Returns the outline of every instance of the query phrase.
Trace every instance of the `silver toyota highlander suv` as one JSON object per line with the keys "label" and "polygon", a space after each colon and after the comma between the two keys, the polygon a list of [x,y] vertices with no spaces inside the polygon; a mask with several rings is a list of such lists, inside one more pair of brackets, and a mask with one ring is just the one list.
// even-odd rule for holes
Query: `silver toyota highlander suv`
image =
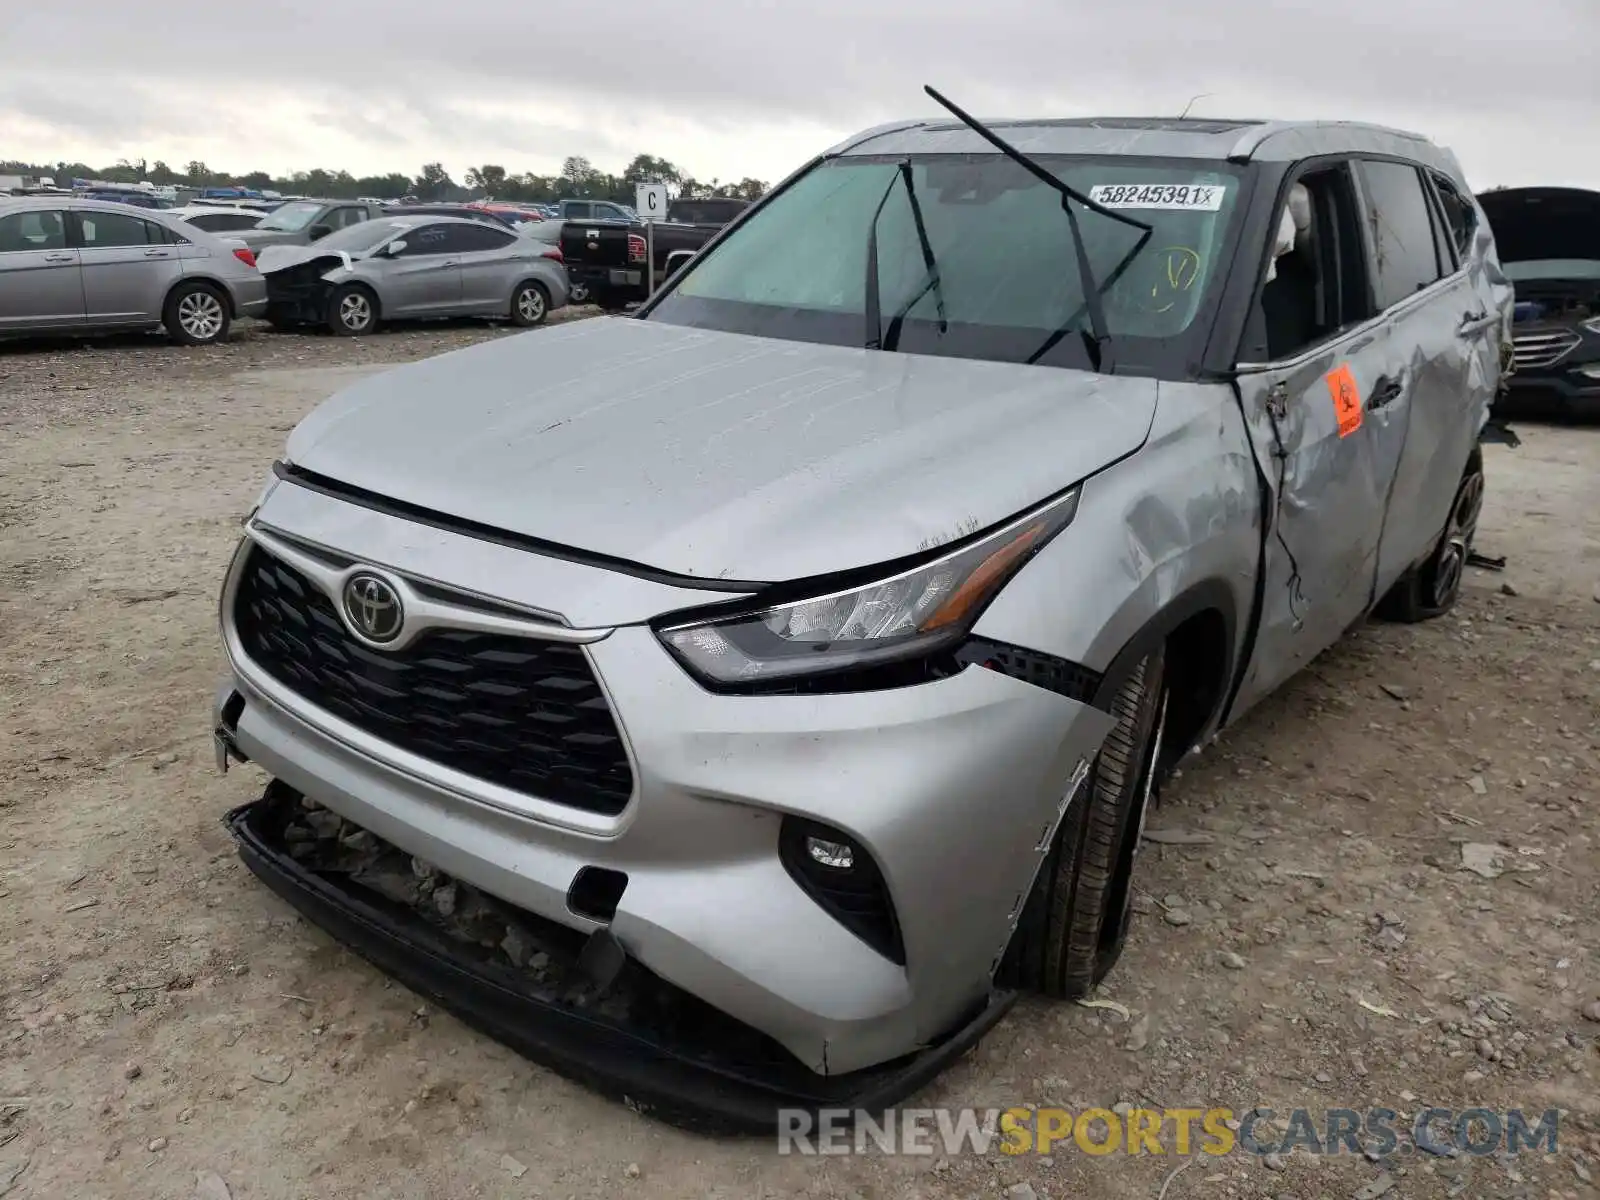
{"label": "silver toyota highlander suv", "polygon": [[679,1119],[762,1125],[783,1105],[892,1104],[989,1029],[1019,990],[1081,995],[1108,972],[1128,930],[1131,868],[1147,808],[1163,774],[1370,614],[1420,621],[1455,603],[1483,492],[1479,436],[1499,384],[1512,300],[1489,231],[1455,157],[1416,135],[1356,124],[1150,119],[977,121],[936,96],[958,119],[880,126],[817,157],[728,227],[638,313],[509,338],[399,368],[348,387],[301,422],[247,524],[220,603],[231,674],[215,705],[219,763],[254,761],[272,778],[262,799],[228,817],[246,861],[272,887],[387,970],[528,1054]]}

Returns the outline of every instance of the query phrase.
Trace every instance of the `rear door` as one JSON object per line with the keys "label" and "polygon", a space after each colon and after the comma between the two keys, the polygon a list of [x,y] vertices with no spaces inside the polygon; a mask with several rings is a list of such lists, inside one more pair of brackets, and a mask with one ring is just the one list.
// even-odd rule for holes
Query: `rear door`
{"label": "rear door", "polygon": [[382,260],[383,282],[381,301],[385,315],[394,317],[444,315],[461,311],[461,292],[460,252],[453,252],[449,245],[450,223],[421,225],[406,232],[402,239],[406,244],[399,254]]}
{"label": "rear door", "polygon": [[1485,335],[1499,319],[1484,312],[1471,279],[1458,263],[1459,249],[1442,216],[1432,182],[1421,167],[1404,161],[1365,159],[1359,165],[1364,212],[1372,249],[1372,272],[1378,303],[1384,310],[1389,358],[1387,373],[1404,386],[1405,431],[1381,543],[1376,587],[1380,596],[1412,565],[1429,554],[1438,540],[1487,408],[1493,384],[1484,374],[1481,350],[1490,341]]}
{"label": "rear door", "polygon": [[1389,331],[1373,295],[1361,202],[1351,162],[1325,158],[1305,165],[1289,181],[1304,184],[1310,199],[1310,225],[1259,288],[1244,354],[1254,358],[1240,365],[1238,386],[1260,463],[1274,493],[1268,511],[1261,615],[1256,647],[1236,705],[1241,713],[1329,646],[1370,608],[1374,595],[1385,512],[1405,436],[1406,380],[1395,377]]}
{"label": "rear door", "polygon": [[81,259],[86,320],[89,325],[139,324],[159,322],[167,293],[183,275],[183,263],[164,226],[136,215],[96,210],[72,210],[70,217]]}
{"label": "rear door", "polygon": [[63,211],[30,209],[0,216],[0,331],[81,327],[84,322],[84,300],[79,253],[69,245],[66,218]]}
{"label": "rear door", "polygon": [[537,254],[533,246],[512,232],[487,226],[462,225],[452,227],[449,244],[459,252],[462,287],[462,308],[466,311],[504,315],[509,313],[510,299],[520,261],[510,250],[522,245],[529,260]]}

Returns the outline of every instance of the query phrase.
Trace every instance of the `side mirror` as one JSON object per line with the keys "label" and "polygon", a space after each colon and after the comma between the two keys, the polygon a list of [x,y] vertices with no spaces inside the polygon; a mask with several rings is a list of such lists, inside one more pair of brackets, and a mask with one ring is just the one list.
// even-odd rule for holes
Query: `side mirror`
{"label": "side mirror", "polygon": [[695,257],[698,252],[694,250],[677,250],[668,254],[665,263],[666,274],[669,278],[679,270],[685,266]]}
{"label": "side mirror", "polygon": [[406,248],[407,244],[404,239],[397,239],[388,243],[383,252],[386,257],[394,257],[399,255]]}
{"label": "side mirror", "polygon": [[312,241],[320,240],[333,232],[332,227],[325,224],[318,224],[312,226],[309,231],[309,236]]}

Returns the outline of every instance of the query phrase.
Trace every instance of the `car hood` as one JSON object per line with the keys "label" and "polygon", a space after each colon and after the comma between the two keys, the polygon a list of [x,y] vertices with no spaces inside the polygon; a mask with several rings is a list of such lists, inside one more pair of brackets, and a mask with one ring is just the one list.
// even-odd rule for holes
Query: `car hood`
{"label": "car hood", "polygon": [[893,560],[994,525],[1141,447],[1154,416],[1158,385],[1150,379],[798,343],[604,316],[515,336],[410,364],[361,381],[322,403],[289,436],[288,460],[301,469],[438,513],[687,576],[765,582],[796,579]]}
{"label": "car hood", "polygon": [[236,236],[242,238],[253,249],[259,249],[269,246],[285,246],[306,245],[310,240],[307,232],[292,232],[272,230],[248,229],[237,232]]}
{"label": "car hood", "polygon": [[1600,261],[1600,191],[1562,187],[1507,188],[1483,193],[1477,197],[1495,237],[1497,256],[1502,264],[1572,260]]}

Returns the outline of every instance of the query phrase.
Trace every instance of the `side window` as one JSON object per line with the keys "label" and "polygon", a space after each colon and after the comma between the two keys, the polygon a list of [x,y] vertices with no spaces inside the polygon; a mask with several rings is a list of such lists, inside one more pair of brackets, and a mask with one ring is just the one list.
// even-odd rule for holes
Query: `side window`
{"label": "side window", "polygon": [[1265,361],[1290,359],[1375,315],[1361,233],[1361,218],[1353,180],[1347,163],[1309,169],[1291,184],[1270,234],[1276,239],[1285,213],[1294,227],[1293,247],[1274,259],[1271,279],[1264,284],[1247,333],[1246,358]]}
{"label": "side window", "polygon": [[162,226],[135,216],[91,211],[83,211],[74,214],[78,230],[80,244],[83,249],[122,248],[166,243],[166,232]]}
{"label": "side window", "polygon": [[199,229],[209,232],[215,232],[228,228],[226,223],[229,219],[226,214],[207,214],[201,213],[188,218],[188,223]]}
{"label": "side window", "polygon": [[593,217],[593,206],[587,202],[571,202],[565,206],[565,217],[572,219],[589,219]]}
{"label": "side window", "polygon": [[445,253],[448,248],[445,244],[449,226],[441,224],[419,226],[402,234],[406,246],[399,256],[407,258]]}
{"label": "side window", "polygon": [[1380,308],[1387,309],[1440,279],[1448,270],[1439,260],[1430,210],[1418,169],[1406,163],[1366,160],[1361,165],[1366,202],[1366,217],[1375,271],[1374,286]]}
{"label": "side window", "polygon": [[332,230],[336,231],[361,222],[367,219],[367,214],[364,208],[347,206],[331,210],[319,223],[328,225]]}
{"label": "side window", "polygon": [[1476,210],[1450,180],[1436,173],[1430,174],[1458,259],[1466,259],[1476,229]]}
{"label": "side window", "polygon": [[0,253],[58,250],[66,247],[66,234],[63,214],[58,211],[31,210],[11,214],[0,218]]}
{"label": "side window", "polygon": [[517,241],[516,234],[484,225],[451,226],[451,235],[447,241],[447,248],[454,252],[477,252],[503,249]]}

